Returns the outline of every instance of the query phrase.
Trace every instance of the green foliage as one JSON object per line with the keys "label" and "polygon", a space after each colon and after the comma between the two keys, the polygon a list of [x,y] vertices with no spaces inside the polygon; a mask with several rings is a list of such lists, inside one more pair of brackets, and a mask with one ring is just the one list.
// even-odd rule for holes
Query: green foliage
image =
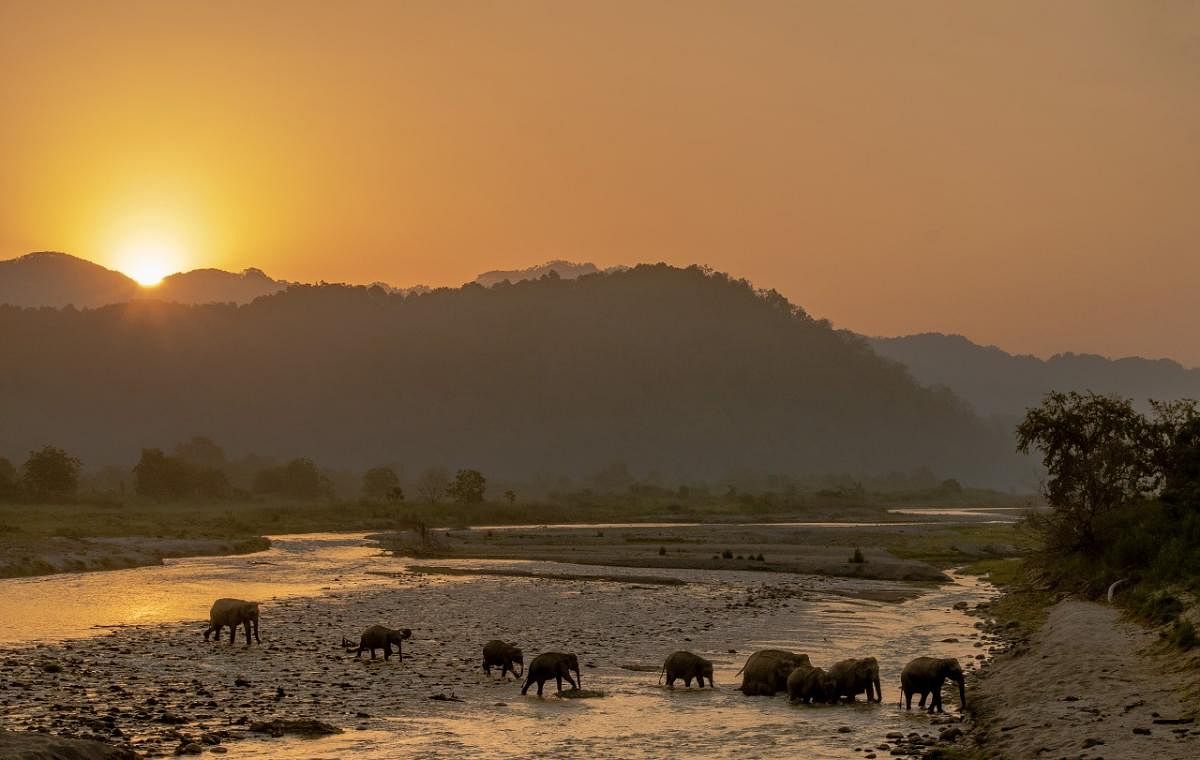
{"label": "green foliage", "polygon": [[22,484],[27,494],[35,500],[59,499],[71,497],[76,493],[81,465],[80,460],[67,454],[63,449],[48,445],[37,451],[31,452],[22,469]]}
{"label": "green foliage", "polygon": [[1183,609],[1183,604],[1175,595],[1162,590],[1157,590],[1147,593],[1136,593],[1131,603],[1134,614],[1151,625],[1156,626],[1164,625],[1177,619]]}
{"label": "green foliage", "polygon": [[448,495],[460,504],[477,504],[483,501],[486,488],[486,479],[479,471],[471,469],[463,469],[458,471],[454,480],[447,490]]}

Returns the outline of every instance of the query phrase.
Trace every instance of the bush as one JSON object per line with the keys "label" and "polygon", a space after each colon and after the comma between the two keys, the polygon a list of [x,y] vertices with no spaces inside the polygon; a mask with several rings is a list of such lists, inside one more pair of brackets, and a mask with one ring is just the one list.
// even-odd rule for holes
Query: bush
{"label": "bush", "polygon": [[856,547],[852,556],[848,561],[852,563],[858,564],[862,564],[866,562],[865,558],[859,547]]}
{"label": "bush", "polygon": [[667,553],[667,549],[664,547],[660,546],[658,553],[661,556],[665,556]]}
{"label": "bush", "polygon": [[1177,619],[1183,608],[1182,602],[1174,596],[1166,592],[1156,591],[1145,596],[1137,604],[1135,609],[1138,616],[1152,625],[1157,626],[1163,625]]}
{"label": "bush", "polygon": [[1168,638],[1171,643],[1181,650],[1189,650],[1196,646],[1200,641],[1197,636],[1195,626],[1189,621],[1185,619],[1177,619]]}
{"label": "bush", "polygon": [[724,559],[733,559],[734,556],[731,550],[727,549],[722,552],[721,557]]}

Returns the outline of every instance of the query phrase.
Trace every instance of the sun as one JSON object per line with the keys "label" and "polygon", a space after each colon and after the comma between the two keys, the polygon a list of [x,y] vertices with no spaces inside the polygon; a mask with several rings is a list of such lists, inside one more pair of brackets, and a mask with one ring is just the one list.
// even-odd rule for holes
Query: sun
{"label": "sun", "polygon": [[173,241],[155,237],[138,237],[119,246],[116,258],[118,269],[133,279],[143,287],[155,287],[168,275],[179,271],[184,258],[181,246]]}

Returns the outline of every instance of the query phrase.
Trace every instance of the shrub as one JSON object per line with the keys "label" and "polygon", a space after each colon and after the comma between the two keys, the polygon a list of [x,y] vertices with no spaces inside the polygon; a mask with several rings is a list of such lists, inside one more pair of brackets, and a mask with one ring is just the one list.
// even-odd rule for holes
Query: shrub
{"label": "shrub", "polygon": [[724,559],[732,559],[734,556],[731,550],[727,549],[722,552],[721,557]]}
{"label": "shrub", "polygon": [[1171,643],[1181,650],[1189,650],[1196,646],[1200,641],[1197,636],[1196,628],[1189,620],[1177,618],[1169,636]]}
{"label": "shrub", "polygon": [[866,562],[865,558],[861,551],[860,547],[856,547],[852,556],[848,561],[857,564],[861,564]]}

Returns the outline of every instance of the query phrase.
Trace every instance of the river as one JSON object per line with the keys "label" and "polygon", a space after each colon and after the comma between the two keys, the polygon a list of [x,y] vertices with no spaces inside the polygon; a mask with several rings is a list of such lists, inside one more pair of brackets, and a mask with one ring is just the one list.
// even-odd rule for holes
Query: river
{"label": "river", "polygon": [[[178,742],[173,733],[226,732],[230,758],[363,758],[550,757],[579,751],[595,757],[644,758],[681,754],[715,757],[861,758],[892,732],[934,732],[925,714],[899,710],[898,671],[911,656],[958,656],[966,665],[987,650],[985,642],[956,603],[976,604],[992,595],[988,584],[962,576],[940,587],[922,586],[915,597],[901,602],[875,601],[914,587],[899,583],[754,572],[635,569],[629,575],[678,577],[685,585],[487,576],[429,576],[405,572],[406,559],[384,557],[363,538],[334,534],[274,537],[271,550],[252,556],[171,560],[164,567],[0,581],[0,656],[8,663],[0,683],[21,683],[25,699],[0,699],[0,719],[13,728],[92,725],[98,705],[107,710],[140,752],[170,755]],[[736,690],[736,674],[749,652],[770,646],[806,652],[818,666],[852,655],[880,658],[885,700],[882,705],[794,707],[784,698],[746,698]],[[585,687],[605,693],[601,699],[564,700],[520,695],[518,683],[488,679],[478,670],[479,650],[493,636],[519,642],[531,656],[552,648],[579,652]],[[204,644],[200,635],[210,599],[226,594],[263,600],[262,647]],[[715,661],[718,690],[667,689],[656,684],[657,674],[626,669],[656,665],[674,648],[689,648]],[[404,663],[354,659],[336,644],[376,621],[413,628]],[[237,720],[311,716],[342,727],[346,733],[316,740],[248,738]],[[554,563],[441,560],[440,564],[593,574],[597,568]],[[165,708],[183,716],[187,724],[166,731],[155,717]],[[452,694],[463,702],[432,702],[434,694]],[[46,676],[46,661],[61,663],[62,671]],[[101,696],[117,685],[121,696]]]}

